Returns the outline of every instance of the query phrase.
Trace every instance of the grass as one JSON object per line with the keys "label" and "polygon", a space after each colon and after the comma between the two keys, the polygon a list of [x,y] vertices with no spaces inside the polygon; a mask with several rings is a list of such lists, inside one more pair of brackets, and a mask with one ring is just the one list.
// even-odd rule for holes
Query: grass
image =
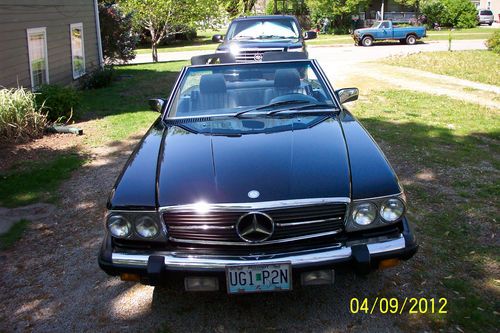
{"label": "grass", "polygon": [[84,157],[76,154],[63,154],[50,161],[42,162],[26,162],[21,165],[15,166],[5,173],[0,175],[0,206],[13,207],[21,206],[37,202],[54,202],[57,198],[57,189],[62,182],[70,177],[71,173],[84,164]]}
{"label": "grass", "polygon": [[149,110],[148,99],[158,97],[168,98],[172,87],[179,71],[186,62],[170,62],[153,64],[121,66],[116,68],[116,75],[120,80],[103,89],[83,91],[82,100],[77,115],[80,119],[89,120],[94,132],[100,134],[87,136],[86,143],[92,146],[98,146],[111,141],[122,140],[142,129],[147,128],[157,118],[159,114]]}
{"label": "grass", "polygon": [[432,52],[414,54],[402,57],[395,57],[385,60],[384,62],[391,65],[407,67],[428,71],[438,74],[446,75],[468,80],[495,85],[500,85],[500,77],[498,74],[498,68],[500,68],[500,57],[491,51],[473,50],[474,51]]}
{"label": "grass", "polygon": [[[218,44],[211,41],[212,36],[216,34],[220,34],[224,35],[226,32],[226,30],[207,30],[205,31],[201,31],[197,33],[197,37],[192,41],[175,41],[168,45],[165,45],[158,48],[158,52],[179,52],[186,51],[209,50],[215,50]],[[139,47],[136,51],[137,54],[151,54],[151,49],[148,47]]]}
{"label": "grass", "polygon": [[422,246],[416,258],[409,262],[413,272],[408,276],[408,282],[414,286],[415,295],[403,295],[411,297],[447,297],[449,306],[447,315],[426,315],[406,318],[405,324],[418,331],[430,326],[434,331],[460,328],[466,331],[494,332],[497,326],[498,298],[500,287],[498,280],[499,255],[494,238],[499,213],[500,191],[499,171],[500,167],[500,123],[498,111],[445,97],[400,90],[388,90],[374,93],[357,103],[352,111],[381,145],[404,183],[411,207],[409,213]]}
{"label": "grass", "polygon": [[5,233],[0,235],[0,250],[2,250],[6,249],[10,247],[18,240],[22,237],[22,235],[28,226],[30,222],[30,221],[23,219],[22,219],[11,226],[9,230]]}

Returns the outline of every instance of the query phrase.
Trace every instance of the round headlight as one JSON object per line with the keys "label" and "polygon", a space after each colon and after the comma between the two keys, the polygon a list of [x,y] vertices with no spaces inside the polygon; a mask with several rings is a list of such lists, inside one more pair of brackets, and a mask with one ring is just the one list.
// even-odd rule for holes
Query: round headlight
{"label": "round headlight", "polygon": [[118,215],[114,215],[110,217],[109,217],[107,225],[109,230],[113,236],[118,237],[126,237],[130,235],[131,230],[131,226],[129,222],[122,216]]}
{"label": "round headlight", "polygon": [[393,222],[397,220],[403,215],[405,207],[402,201],[398,199],[394,198],[385,201],[382,205],[380,209],[380,215],[382,219],[388,222]]}
{"label": "round headlight", "polygon": [[359,225],[364,225],[362,226],[368,225],[374,221],[376,217],[377,213],[377,210],[375,205],[371,203],[362,203],[355,206],[355,207],[352,213],[352,217],[353,221]]}
{"label": "round headlight", "polygon": [[136,230],[139,235],[144,238],[151,238],[155,237],[158,233],[158,229],[156,223],[151,217],[145,216],[137,220],[135,227]]}

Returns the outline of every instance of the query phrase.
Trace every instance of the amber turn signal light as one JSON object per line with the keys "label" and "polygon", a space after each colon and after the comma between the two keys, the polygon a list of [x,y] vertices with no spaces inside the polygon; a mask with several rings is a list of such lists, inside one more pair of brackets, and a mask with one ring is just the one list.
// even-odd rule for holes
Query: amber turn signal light
{"label": "amber turn signal light", "polygon": [[121,280],[124,281],[128,281],[139,282],[140,280],[140,275],[137,274],[123,273],[120,276]]}
{"label": "amber turn signal light", "polygon": [[384,269],[388,268],[393,267],[399,264],[400,260],[398,259],[384,259],[386,260],[381,260],[379,263],[379,267],[380,269]]}

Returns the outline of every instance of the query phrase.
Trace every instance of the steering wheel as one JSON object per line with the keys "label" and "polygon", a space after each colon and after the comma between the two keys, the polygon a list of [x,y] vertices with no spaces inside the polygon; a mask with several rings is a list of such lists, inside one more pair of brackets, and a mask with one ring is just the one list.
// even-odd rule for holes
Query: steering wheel
{"label": "steering wheel", "polygon": [[311,96],[299,93],[291,93],[293,94],[289,94],[280,96],[273,98],[270,102],[270,104],[279,102],[290,101],[301,101],[314,103],[318,103],[317,99]]}

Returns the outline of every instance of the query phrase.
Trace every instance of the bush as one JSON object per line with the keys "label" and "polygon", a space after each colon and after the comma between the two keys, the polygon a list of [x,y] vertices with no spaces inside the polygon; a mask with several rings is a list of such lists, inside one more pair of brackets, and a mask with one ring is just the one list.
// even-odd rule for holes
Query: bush
{"label": "bush", "polygon": [[43,113],[43,106],[37,106],[36,95],[29,91],[22,88],[16,88],[12,89],[0,89],[0,137],[2,140],[13,140],[15,141],[38,137],[42,135],[46,124],[46,117]]}
{"label": "bush", "polygon": [[69,120],[72,116],[73,110],[79,104],[80,98],[80,94],[75,88],[56,85],[42,85],[40,89],[37,92],[36,101],[39,106],[43,105],[47,113],[48,120],[55,122],[60,122]]}
{"label": "bush", "polygon": [[496,31],[486,42],[486,46],[489,47],[487,48],[497,54],[500,54],[500,31]]}
{"label": "bush", "polygon": [[477,24],[477,10],[470,0],[434,0],[423,3],[422,12],[427,18],[427,22],[431,27],[433,23],[437,23],[442,26],[453,27],[461,29],[468,28],[474,28]]}
{"label": "bush", "polygon": [[80,79],[80,85],[81,89],[96,89],[105,87],[110,86],[114,77],[114,70],[112,66],[106,66],[103,68],[97,68]]}

